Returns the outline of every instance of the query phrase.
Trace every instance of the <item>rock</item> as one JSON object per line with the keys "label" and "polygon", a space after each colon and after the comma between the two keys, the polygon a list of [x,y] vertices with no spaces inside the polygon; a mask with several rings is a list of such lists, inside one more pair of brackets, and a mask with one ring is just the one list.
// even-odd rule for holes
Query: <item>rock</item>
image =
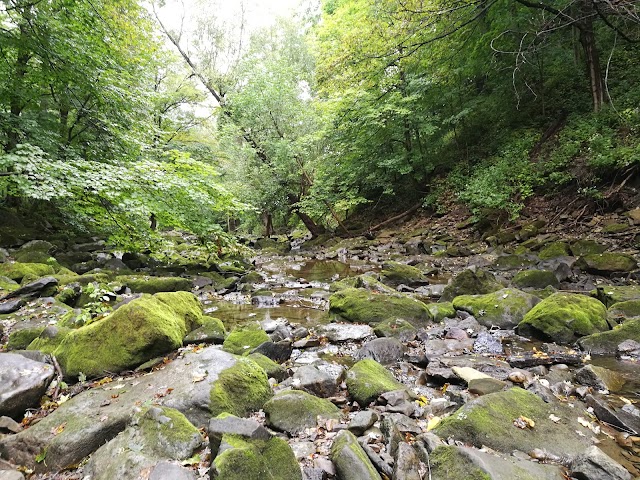
{"label": "rock", "polygon": [[359,444],[355,436],[349,430],[344,430],[339,432],[332,444],[330,457],[335,465],[339,480],[381,480],[381,477]]}
{"label": "rock", "polygon": [[587,394],[585,400],[587,405],[592,408],[595,415],[600,421],[613,426],[623,431],[631,432],[635,435],[640,435],[640,417],[623,409],[614,409],[608,402],[607,397],[601,395],[591,394]]}
{"label": "rock", "polygon": [[518,270],[529,267],[535,263],[530,259],[524,256],[518,255],[502,255],[497,258],[493,264],[492,267],[497,270]]}
{"label": "rock", "polygon": [[186,335],[183,340],[184,344],[205,343],[210,343],[219,344],[223,343],[227,335],[224,325],[220,319],[203,315],[202,320],[202,326],[197,328]]}
{"label": "rock", "polygon": [[640,318],[634,318],[616,326],[611,330],[600,333],[595,333],[591,335],[580,338],[578,343],[582,349],[596,355],[615,355],[618,350],[618,345],[625,341],[630,340],[640,343]]}
{"label": "rock", "polygon": [[55,274],[54,268],[50,265],[39,263],[22,263],[18,262],[8,263],[9,262],[0,264],[0,275],[11,279],[17,282],[21,282],[25,277],[34,278],[42,277]]}
{"label": "rock", "polygon": [[53,352],[67,377],[75,377],[82,373],[88,377],[97,376],[107,372],[119,372],[139,365],[155,357],[162,355],[180,347],[185,334],[200,324],[202,316],[202,308],[196,297],[187,291],[186,292],[160,293],[153,296],[145,296],[124,305],[105,318],[70,332]]}
{"label": "rock", "polygon": [[619,302],[610,306],[608,310],[608,320],[614,325],[621,323],[628,319],[640,317],[640,299],[638,300],[632,300],[624,302]]}
{"label": "rock", "polygon": [[599,390],[607,390],[613,392],[620,391],[626,382],[625,378],[620,374],[611,370],[593,365],[586,365],[575,372],[574,377],[575,382],[584,385],[593,387]]}
{"label": "rock", "polygon": [[640,359],[640,343],[633,340],[628,339],[620,343],[617,347],[617,356],[622,358],[626,358],[636,360]]}
{"label": "rock", "polygon": [[375,411],[369,410],[363,410],[356,413],[351,419],[347,427],[352,433],[357,436],[361,436],[364,432],[374,425],[379,419],[379,415]]}
{"label": "rock", "polygon": [[[569,456],[582,452],[590,443],[587,437],[581,437],[576,433],[575,420],[569,411],[561,409],[559,405],[549,405],[534,394],[517,387],[483,396],[469,402],[450,416],[442,420],[433,431],[443,439],[450,438],[479,447],[485,445],[499,452],[510,453],[515,449],[525,452],[538,448],[542,448],[558,456]],[[534,428],[519,428],[513,423],[522,416],[535,421]],[[565,420],[557,424],[548,418],[551,413]]]}
{"label": "rock", "polygon": [[55,373],[53,366],[28,359],[20,355],[11,353],[0,353],[0,416],[5,415],[20,420],[27,408],[37,407]]}
{"label": "rock", "polygon": [[247,354],[264,342],[269,342],[270,338],[266,332],[256,325],[248,325],[243,327],[238,327],[229,333],[223,344],[223,349],[232,353],[240,355]]}
{"label": "rock", "polygon": [[402,389],[383,393],[379,397],[379,403],[386,405],[386,411],[389,412],[400,413],[406,416],[412,416],[415,412],[416,407],[410,394],[406,389]]}
{"label": "rock", "polygon": [[277,430],[293,434],[297,434],[303,431],[307,428],[316,428],[319,417],[339,419],[340,415],[340,410],[329,401],[314,396],[302,391],[296,390],[282,391],[276,395],[264,405],[263,409],[266,415],[266,422],[268,426]]}
{"label": "rock", "polygon": [[192,281],[189,279],[177,277],[133,276],[124,275],[116,277],[116,281],[130,288],[132,292],[153,294],[161,292],[191,291],[192,285]]}
{"label": "rock", "polygon": [[148,480],[196,480],[196,476],[192,471],[173,463],[166,461],[160,461],[153,467]]}
{"label": "rock", "polygon": [[46,291],[48,293],[55,293],[55,288],[58,284],[58,280],[56,278],[48,276],[50,277],[44,277],[29,283],[5,295],[2,299],[13,298],[23,296],[36,296]]}
{"label": "rock", "polygon": [[496,326],[502,329],[507,329],[515,327],[534,306],[540,302],[539,298],[515,289],[506,288],[488,294],[480,295],[465,295],[459,296],[453,299],[453,307],[457,310],[461,310],[472,314],[480,324],[489,327]]}
{"label": "rock", "polygon": [[0,470],[0,480],[24,480],[25,478],[23,474],[20,471],[16,470]]}
{"label": "rock", "polygon": [[414,448],[409,444],[405,442],[401,442],[398,446],[397,454],[396,454],[393,473],[394,477],[392,478],[407,480],[422,480],[422,475],[420,474],[421,466],[420,460]]}
{"label": "rock", "polygon": [[580,258],[576,264],[580,268],[588,272],[600,274],[610,274],[620,272],[629,272],[635,270],[638,266],[637,262],[632,256],[620,253],[600,253],[602,254],[590,255],[586,255]]}
{"label": "rock", "polygon": [[252,353],[247,357],[260,366],[265,372],[268,378],[272,378],[279,382],[283,381],[285,379],[289,376],[288,371],[284,367],[265,356],[259,353]]}
{"label": "rock", "polygon": [[397,286],[401,284],[413,286],[429,283],[423,272],[419,269],[415,267],[397,262],[387,262],[382,265],[382,270],[380,274],[381,280],[384,284],[392,286]]}
{"label": "rock", "polygon": [[473,352],[481,354],[489,354],[498,355],[503,354],[504,350],[500,339],[490,333],[485,331],[478,334],[473,344]]}
{"label": "rock", "polygon": [[468,390],[472,393],[480,395],[484,395],[502,390],[507,386],[507,383],[492,377],[470,367],[457,367],[453,366],[452,370],[456,375],[465,381],[468,385]]}
{"label": "rock", "polygon": [[348,288],[335,293],[329,297],[330,313],[345,321],[356,323],[376,323],[387,320],[400,318],[409,322],[415,326],[423,326],[429,323],[432,318],[425,304],[412,298],[399,294],[395,296],[380,294],[375,294],[363,289]]}
{"label": "rock", "polygon": [[402,319],[390,319],[377,324],[374,329],[374,333],[379,337],[392,337],[404,342],[408,342],[414,339],[416,336],[417,329],[410,323]]}
{"label": "rock", "polygon": [[7,431],[13,433],[17,433],[23,430],[22,425],[11,418],[7,416],[0,416],[0,430]]}
{"label": "rock", "polygon": [[27,350],[36,350],[49,355],[53,354],[57,349],[66,337],[72,330],[65,327],[60,327],[52,325],[44,328],[37,338],[36,338],[27,346]]}
{"label": "rock", "polygon": [[630,227],[631,226],[627,223],[610,223],[602,228],[602,232],[606,234],[610,234],[621,233],[627,231]]}
{"label": "rock", "polygon": [[283,340],[278,342],[266,341],[260,344],[250,352],[253,353],[258,353],[263,355],[278,363],[284,363],[291,357],[292,349],[292,343],[288,340]]}
{"label": "rock", "polygon": [[15,298],[17,299],[7,300],[1,303],[0,304],[0,315],[10,314],[18,310],[26,304],[25,300],[20,298]]}
{"label": "rock", "polygon": [[[300,366],[293,376],[294,385],[314,395],[324,398],[330,397],[338,393],[339,388],[339,384],[342,379],[342,372],[337,376],[331,374],[324,370],[319,369],[316,364]],[[339,370],[343,371],[341,366]]]}
{"label": "rock", "polygon": [[8,293],[18,288],[19,288],[19,284],[13,280],[5,276],[0,276],[0,295],[3,296]]}
{"label": "rock", "polygon": [[554,272],[547,270],[538,270],[533,269],[529,270],[524,270],[519,272],[513,277],[513,284],[520,288],[528,288],[543,289],[550,286],[557,288],[559,284],[558,280]]}
{"label": "rock", "polygon": [[330,292],[336,292],[342,290],[351,288],[364,289],[374,292],[392,295],[397,295],[398,292],[394,289],[382,283],[371,273],[366,273],[353,277],[347,277],[342,280],[335,282],[330,285]]}
{"label": "rock", "polygon": [[335,343],[340,342],[362,340],[374,336],[374,332],[373,328],[367,325],[358,325],[333,323],[320,327],[318,330],[319,334],[323,335],[330,341]]}
{"label": "rock", "polygon": [[579,240],[571,244],[570,249],[573,256],[578,257],[603,253],[607,250],[607,247],[592,240],[584,240]]}
{"label": "rock", "polygon": [[456,297],[462,295],[480,295],[490,293],[505,288],[495,278],[491,273],[481,270],[477,270],[467,269],[455,276],[445,288],[441,297],[441,301],[451,301]]}
{"label": "rock", "polygon": [[208,430],[211,454],[214,458],[218,455],[223,436],[227,434],[236,435],[253,440],[267,440],[273,437],[271,432],[255,420],[251,419],[240,418],[229,414],[223,414],[211,419],[208,426]]}
{"label": "rock", "polygon": [[365,343],[361,349],[355,354],[355,358],[359,360],[366,359],[371,359],[383,365],[386,365],[394,363],[402,359],[404,352],[406,348],[400,340],[390,337],[378,338]]}
{"label": "rock", "polygon": [[544,247],[539,253],[538,257],[542,260],[547,260],[572,255],[567,244],[563,242],[557,241],[558,242],[553,242]]}
{"label": "rock", "polygon": [[85,474],[96,480],[108,480],[117,478],[124,480],[136,480],[143,477],[161,460],[184,460],[192,456],[193,452],[202,444],[202,438],[200,432],[179,411],[166,407],[150,407],[135,415],[125,430],[112,440],[98,449],[91,457],[84,470]]}
{"label": "rock", "polygon": [[636,300],[640,300],[640,286],[632,285],[626,285],[624,286],[602,286],[590,292],[590,295],[597,298],[607,306],[611,306],[616,303],[631,301]]}
{"label": "rock", "polygon": [[374,360],[366,359],[358,362],[348,371],[346,381],[348,392],[360,406],[366,406],[377,399],[380,394],[395,390],[406,388],[392,376],[391,372]]}
{"label": "rock", "polygon": [[523,320],[518,324],[517,331],[520,335],[540,337],[562,343],[571,343],[580,337],[599,332],[607,331],[609,327],[606,321],[606,307],[599,301],[581,294],[555,293],[539,303],[525,315]]}
{"label": "rock", "polygon": [[426,304],[435,322],[442,322],[446,318],[455,318],[456,312],[451,302],[439,302],[437,303]]}
{"label": "rock", "polygon": [[482,480],[486,479],[495,480],[562,480],[566,478],[560,466],[539,464],[528,460],[520,460],[513,457],[505,458],[472,448],[459,446],[437,446],[430,456],[432,479],[437,480],[463,479],[474,480]]}
{"label": "rock", "polygon": [[570,465],[571,473],[574,477],[587,480],[631,480],[632,476],[627,470],[595,446],[591,446],[585,452],[574,459]]}

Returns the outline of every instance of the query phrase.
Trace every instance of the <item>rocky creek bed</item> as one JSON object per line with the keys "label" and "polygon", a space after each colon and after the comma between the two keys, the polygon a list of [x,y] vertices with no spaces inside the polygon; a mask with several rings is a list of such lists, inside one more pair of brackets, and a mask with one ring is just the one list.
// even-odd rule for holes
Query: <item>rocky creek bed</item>
{"label": "rocky creek bed", "polygon": [[640,295],[637,251],[630,239],[638,233],[632,216],[627,229],[570,239],[537,222],[479,240],[464,233],[426,227],[407,233],[383,232],[375,238],[332,239],[291,248],[288,240],[258,240],[252,264],[238,260],[212,264],[194,258],[162,265],[143,255],[116,255],[95,239],[71,244],[38,240],[0,251],[0,479],[315,479],[630,479],[640,476],[640,363]]}

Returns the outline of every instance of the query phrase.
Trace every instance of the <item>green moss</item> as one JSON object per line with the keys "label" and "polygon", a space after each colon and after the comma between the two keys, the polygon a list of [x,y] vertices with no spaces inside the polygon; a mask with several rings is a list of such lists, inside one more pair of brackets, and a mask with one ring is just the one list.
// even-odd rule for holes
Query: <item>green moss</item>
{"label": "green moss", "polygon": [[455,318],[456,313],[454,308],[452,302],[439,302],[437,303],[427,304],[427,307],[433,317],[435,322],[442,322],[446,318]]}
{"label": "green moss", "polygon": [[616,303],[624,302],[632,300],[640,300],[640,286],[635,286],[630,285],[626,286],[606,286],[600,287],[590,292],[590,296],[597,298],[606,305],[610,306]]}
{"label": "green moss", "polygon": [[424,274],[421,270],[415,267],[397,262],[387,262],[383,264],[383,268],[381,272],[381,278],[382,282],[388,285],[397,285],[401,284],[410,285],[420,284],[426,281]]}
{"label": "green moss", "polygon": [[318,416],[338,419],[340,416],[340,411],[332,402],[298,390],[282,391],[265,403],[263,408],[266,415],[267,424],[274,429],[294,434],[302,432],[307,428],[315,428],[317,425],[317,420]]}
{"label": "green moss", "polygon": [[188,334],[184,339],[184,343],[212,342],[213,343],[222,343],[227,335],[224,325],[220,319],[208,316],[202,316],[202,325]]}
{"label": "green moss", "polygon": [[266,401],[273,395],[266,374],[262,368],[253,361],[243,357],[238,357],[236,365],[222,371],[210,390],[210,410],[213,416],[226,412],[243,418],[251,412],[262,408]]}
{"label": "green moss", "polygon": [[139,418],[138,425],[140,430],[144,436],[144,443],[154,452],[160,455],[165,455],[175,459],[182,459],[171,454],[176,450],[176,446],[193,444],[196,445],[202,442],[202,437],[200,432],[182,413],[175,409],[166,407],[159,407],[162,411],[162,415],[170,420],[161,422],[149,415],[148,410],[142,412]]}
{"label": "green moss", "polygon": [[605,274],[619,272],[628,272],[637,268],[637,261],[631,256],[626,254],[605,252],[600,254],[590,255],[586,255],[580,258],[576,264],[579,268],[589,272]]}
{"label": "green moss", "polygon": [[558,242],[553,242],[544,247],[539,253],[538,257],[542,260],[547,260],[559,257],[568,256],[572,255],[567,244],[563,242],[557,241]]}
{"label": "green moss", "polygon": [[19,284],[13,280],[9,278],[4,276],[0,276],[0,296],[6,295],[6,294],[19,288]]}
{"label": "green moss", "polygon": [[528,288],[543,289],[548,286],[558,287],[559,283],[554,273],[547,270],[523,270],[516,274],[513,279],[513,283],[520,288]]}
{"label": "green moss", "polygon": [[490,293],[505,288],[495,278],[491,273],[481,270],[476,270],[468,269],[463,271],[453,278],[449,284],[445,288],[441,297],[442,302],[450,301],[454,298],[460,295],[473,295]]}
{"label": "green moss", "polygon": [[364,274],[353,277],[348,277],[330,285],[330,291],[335,292],[350,288],[359,288],[368,290],[373,292],[384,293],[392,295],[397,295],[398,292],[392,288],[385,285],[373,276],[368,274]]}
{"label": "green moss", "polygon": [[47,354],[53,354],[56,349],[62,342],[72,329],[61,327],[54,327],[50,326],[45,328],[38,337],[33,340],[27,347],[28,350],[38,350]]}
{"label": "green moss", "polygon": [[266,332],[259,327],[251,325],[251,326],[240,327],[233,330],[224,341],[223,345],[223,349],[231,353],[239,355],[247,354],[254,348],[265,342],[270,341],[270,338]]}
{"label": "green moss", "polygon": [[498,291],[483,295],[464,295],[454,298],[453,305],[455,309],[470,313],[483,325],[490,327],[494,325],[504,329],[513,328],[523,319],[525,314],[530,311],[539,300],[538,298],[518,290],[506,288]]}
{"label": "green moss", "polygon": [[402,319],[395,319],[391,320],[386,320],[377,324],[374,329],[374,333],[379,337],[392,337],[400,339],[402,341],[409,341],[415,338],[417,330],[412,324]]}
{"label": "green moss", "polygon": [[22,263],[16,262],[14,263],[4,263],[0,264],[0,275],[10,278],[12,280],[19,282],[23,280],[26,276],[30,276],[30,278],[38,278],[54,274],[54,268],[49,265],[38,263]]}
{"label": "green moss", "polygon": [[617,352],[617,346],[625,340],[633,340],[640,343],[640,318],[632,318],[619,325],[615,326],[612,330],[583,337],[578,342],[582,349],[596,355],[615,355]]}
{"label": "green moss", "polygon": [[381,479],[380,475],[365,452],[359,444],[355,435],[348,430],[341,430],[333,441],[330,452],[331,458],[336,467],[338,477],[342,480],[372,480]]}
{"label": "green moss", "polygon": [[258,353],[253,353],[247,356],[259,365],[265,372],[268,378],[273,378],[279,381],[284,380],[288,375],[287,370],[281,365],[275,362],[271,359],[262,354]]}
{"label": "green moss", "polygon": [[32,342],[41,334],[45,327],[35,327],[33,328],[29,328],[17,330],[11,333],[8,338],[7,347],[8,350],[23,350],[27,348],[31,342]]}
{"label": "green moss", "polygon": [[573,255],[577,257],[593,254],[599,254],[604,252],[608,249],[606,246],[591,240],[579,240],[571,244],[570,248]]}
{"label": "green moss", "polygon": [[88,376],[96,376],[106,372],[117,372],[139,365],[152,358],[162,355],[182,346],[182,339],[201,315],[200,304],[193,294],[185,292],[177,292],[150,296],[146,295],[123,306],[110,315],[96,322],[73,331],[66,337],[54,353],[67,376],[76,376],[81,372]]}
{"label": "green moss", "polygon": [[562,293],[555,293],[542,301],[526,314],[523,320],[518,326],[518,333],[525,335],[541,336],[545,339],[550,339],[555,342],[570,343],[582,336],[608,330],[608,325],[606,319],[606,307],[599,301],[586,295]]}
{"label": "green moss", "polygon": [[254,479],[277,480],[302,480],[302,474],[292,450],[286,441],[275,436],[267,440],[251,440],[235,435],[224,434],[221,441],[233,447],[225,450],[216,457],[213,463],[218,473],[218,478],[226,480],[247,480]]}
{"label": "green moss", "polygon": [[604,233],[611,234],[620,233],[626,231],[630,228],[630,224],[618,223],[614,223],[606,226],[602,229],[603,234]]}
{"label": "green moss", "polygon": [[608,310],[608,318],[615,321],[615,323],[622,323],[624,320],[636,317],[640,317],[640,299],[636,300],[632,300],[624,302],[620,302],[612,305]]}
{"label": "green moss", "polygon": [[192,283],[190,279],[175,277],[159,277],[143,276],[143,277],[123,275],[116,277],[116,281],[130,288],[133,292],[154,294],[160,292],[191,291]]}
{"label": "green moss", "polygon": [[429,457],[432,464],[434,479],[437,480],[454,479],[477,480],[492,480],[491,476],[476,465],[471,462],[469,458],[461,454],[457,447],[451,446],[440,446],[435,449]]}
{"label": "green moss", "polygon": [[381,294],[376,294],[364,289],[349,288],[333,294],[329,299],[330,313],[346,321],[357,323],[377,323],[385,320],[401,318],[417,326],[421,326],[432,320],[431,314],[424,303],[403,295],[394,296]]}
{"label": "green moss", "polygon": [[390,391],[404,389],[404,385],[397,381],[389,370],[374,360],[366,359],[358,362],[348,371],[346,381],[348,392],[363,408],[377,399],[380,394]]}

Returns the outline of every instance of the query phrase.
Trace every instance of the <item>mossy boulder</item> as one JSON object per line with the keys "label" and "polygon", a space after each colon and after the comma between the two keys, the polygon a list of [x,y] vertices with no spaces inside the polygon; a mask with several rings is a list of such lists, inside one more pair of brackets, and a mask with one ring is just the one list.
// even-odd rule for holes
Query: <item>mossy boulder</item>
{"label": "mossy boulder", "polygon": [[634,300],[640,300],[640,286],[628,285],[626,286],[607,286],[599,287],[591,291],[590,295],[598,299],[606,305],[610,306],[616,303],[624,302]]}
{"label": "mossy boulder", "polygon": [[571,343],[583,336],[608,330],[607,315],[606,307],[598,300],[585,295],[565,293],[555,293],[539,303],[527,313],[516,329],[521,335],[532,336],[561,343]]}
{"label": "mossy boulder", "polygon": [[579,346],[584,350],[596,355],[616,355],[618,345],[626,340],[632,340],[640,343],[640,318],[632,318],[619,325],[616,326],[611,330],[586,336],[578,340]]}
{"label": "mossy boulder", "polygon": [[524,256],[523,255],[504,255],[497,258],[492,265],[494,269],[499,270],[515,270],[529,267],[535,263],[530,259]]}
{"label": "mossy boulder", "polygon": [[258,346],[263,343],[271,340],[268,334],[257,325],[250,325],[236,328],[229,333],[223,344],[223,349],[231,353],[239,355],[245,355]]}
{"label": "mossy boulder", "polygon": [[374,360],[369,359],[365,359],[358,362],[347,371],[346,383],[349,394],[363,407],[365,407],[375,400],[383,393],[391,391],[405,389],[404,385],[396,380],[392,373],[379,363]]}
{"label": "mossy boulder", "polygon": [[374,329],[374,333],[379,337],[393,337],[405,342],[413,340],[417,333],[417,329],[410,323],[402,319],[394,319],[392,320],[386,320],[377,324]]}
{"label": "mossy boulder", "polygon": [[453,303],[453,307],[457,310],[465,311],[473,315],[479,323],[488,327],[497,326],[502,329],[507,329],[512,328],[522,321],[526,313],[530,311],[536,304],[540,302],[539,298],[516,289],[506,288],[484,295],[464,295],[454,298]]}
{"label": "mossy boulder", "polygon": [[452,302],[439,302],[437,303],[433,303],[427,304],[427,307],[433,317],[435,322],[442,322],[446,318],[454,318],[456,314],[456,310],[453,306]]}
{"label": "mossy boulder", "polygon": [[247,357],[252,360],[260,366],[265,372],[268,378],[273,378],[277,381],[281,381],[288,377],[288,373],[286,368],[272,360],[272,359],[260,353],[252,353]]}
{"label": "mossy boulder", "polygon": [[550,243],[541,249],[538,255],[541,260],[548,260],[560,257],[569,256],[572,254],[567,243],[559,241]]}
{"label": "mossy boulder", "polygon": [[612,234],[621,233],[627,231],[630,227],[631,226],[627,223],[614,223],[604,226],[601,232],[608,234]]}
{"label": "mossy boulder", "polygon": [[291,243],[285,240],[281,241],[276,239],[268,238],[262,238],[255,241],[254,247],[265,252],[273,253],[278,254],[285,254],[291,250]]}
{"label": "mossy boulder", "polygon": [[450,301],[454,298],[461,295],[477,295],[490,293],[504,288],[504,286],[498,282],[492,274],[483,270],[478,270],[468,269],[463,271],[453,278],[445,288],[441,297],[442,302]]}
{"label": "mossy boulder", "polygon": [[342,320],[355,323],[376,323],[387,320],[401,318],[417,326],[422,326],[432,320],[431,314],[424,303],[404,295],[394,295],[376,294],[368,290],[356,288],[350,288],[334,293],[329,299],[329,312]]}
{"label": "mossy boulder", "polygon": [[66,376],[74,377],[82,372],[88,377],[101,375],[106,372],[119,372],[139,365],[157,356],[165,354],[182,346],[182,341],[187,332],[200,325],[202,317],[202,308],[196,297],[189,292],[175,292],[171,293],[159,293],[153,296],[146,295],[123,306],[103,319],[70,332],[54,352]]}
{"label": "mossy boulder", "polygon": [[363,274],[353,277],[348,277],[333,283],[330,286],[330,291],[335,292],[350,288],[356,288],[365,289],[373,292],[382,293],[393,295],[397,295],[397,291],[381,282],[374,276],[370,274]]}
{"label": "mossy boulder", "polygon": [[636,260],[631,256],[626,254],[605,252],[600,254],[586,255],[580,258],[575,264],[584,271],[605,275],[620,272],[629,272],[635,270],[638,265]]}
{"label": "mossy boulder", "polygon": [[223,343],[227,335],[224,325],[220,319],[208,316],[203,316],[201,321],[202,325],[189,333],[185,336],[184,341],[185,344],[198,343],[202,342],[211,343],[216,343],[218,344]]}
{"label": "mossy boulder", "polygon": [[354,434],[347,430],[341,430],[333,441],[330,452],[330,458],[336,467],[337,475],[340,480],[381,480],[381,476],[371,462],[365,451],[363,450]]}
{"label": "mossy boulder", "polygon": [[250,480],[254,479],[267,480],[302,480],[302,473],[295,456],[292,450],[286,441],[276,436],[266,439],[251,439],[238,435],[224,434],[221,439],[226,448],[214,458],[212,467],[218,472],[216,478],[227,480]]}
{"label": "mossy boulder", "polygon": [[9,335],[7,345],[6,344],[7,350],[26,350],[30,343],[40,336],[41,332],[47,327],[41,326],[39,327],[33,327],[16,330]]}
{"label": "mossy boulder", "polygon": [[55,274],[54,268],[50,265],[39,263],[26,263],[14,262],[10,263],[8,262],[0,264],[0,276],[7,277],[17,282],[21,282],[26,277],[32,278],[34,279]]}
{"label": "mossy boulder", "polygon": [[160,292],[192,291],[192,281],[189,279],[178,277],[128,276],[117,276],[116,281],[130,288],[133,292],[153,294]]}
{"label": "mossy boulder", "polygon": [[520,288],[526,288],[543,289],[548,286],[557,287],[559,284],[558,279],[552,271],[544,270],[534,270],[524,270],[517,273],[513,279],[513,284]]}
{"label": "mossy boulder", "polygon": [[20,285],[15,281],[5,276],[0,276],[0,297],[1,297],[12,291],[16,290]]}
{"label": "mossy boulder", "polygon": [[571,244],[570,249],[573,256],[579,257],[587,255],[599,254],[605,252],[607,249],[607,247],[592,240],[582,239],[584,240],[579,240]]}
{"label": "mossy boulder", "polygon": [[640,299],[638,300],[632,300],[613,304],[608,310],[608,318],[611,324],[617,324],[622,323],[628,319],[635,318],[640,318]]}
{"label": "mossy boulder", "polygon": [[[450,438],[479,448],[485,445],[499,452],[510,453],[514,450],[528,452],[537,448],[562,457],[580,453],[590,445],[589,436],[581,437],[576,431],[576,424],[574,417],[565,412],[559,404],[547,404],[538,396],[520,388],[515,387],[507,390],[485,395],[469,402],[450,416],[442,420],[434,430],[437,435],[445,439]],[[522,416],[534,421],[535,427],[520,428],[513,423]],[[549,417],[552,414],[564,420],[555,424]]]}
{"label": "mossy boulder", "polygon": [[410,286],[415,285],[419,285],[425,283],[427,280],[423,272],[416,267],[397,262],[387,262],[382,265],[382,270],[380,274],[381,281],[385,284],[395,286],[402,284]]}
{"label": "mossy boulder", "polygon": [[212,416],[216,416],[224,412],[243,417],[254,411],[261,409],[266,402],[272,397],[272,391],[266,373],[257,363],[247,357],[237,357],[237,363],[231,367],[222,371],[210,389],[210,409]]}
{"label": "mossy boulder", "polygon": [[29,350],[37,350],[47,354],[53,354],[58,347],[67,335],[71,332],[70,328],[58,326],[49,326],[44,328],[40,335],[29,344],[27,348]]}
{"label": "mossy boulder", "polygon": [[266,415],[266,422],[268,426],[276,430],[286,432],[290,434],[297,434],[302,432],[308,428],[317,428],[317,417],[339,419],[341,412],[334,404],[329,401],[299,390],[282,391],[276,395],[266,403],[263,408]]}

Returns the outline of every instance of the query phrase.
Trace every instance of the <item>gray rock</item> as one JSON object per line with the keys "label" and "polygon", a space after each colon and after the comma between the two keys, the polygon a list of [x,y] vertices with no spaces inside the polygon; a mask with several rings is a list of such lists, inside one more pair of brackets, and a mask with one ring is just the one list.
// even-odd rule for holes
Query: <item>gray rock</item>
{"label": "gray rock", "polygon": [[340,410],[333,404],[329,401],[309,394],[303,391],[294,390],[280,392],[265,404],[263,408],[266,415],[266,422],[268,426],[279,431],[291,433],[298,433],[302,432],[307,428],[316,428],[319,416],[326,419],[332,418],[337,420],[340,416]]}
{"label": "gray rock", "polygon": [[473,352],[481,354],[492,354],[499,355],[503,353],[503,349],[502,344],[499,339],[498,339],[490,333],[485,331],[486,332],[480,332],[476,338],[473,344]]}
{"label": "gray rock", "polygon": [[0,480],[24,480],[25,478],[23,474],[19,471],[15,470],[0,470]]}
{"label": "gray rock", "polygon": [[12,313],[18,310],[27,303],[21,298],[17,298],[12,300],[7,300],[1,303],[0,304],[0,314],[7,314]]}
{"label": "gray rock", "polygon": [[309,441],[300,441],[298,442],[291,442],[290,446],[297,460],[300,461],[306,458],[311,458],[316,452],[316,447],[314,443]]}
{"label": "gray rock", "polygon": [[632,476],[627,470],[595,446],[591,446],[585,452],[574,459],[570,465],[572,476],[585,480],[631,480]]}
{"label": "gray rock", "polygon": [[263,426],[253,419],[247,419],[241,418],[231,415],[224,417],[218,417],[210,420],[208,429],[210,446],[212,457],[216,457],[219,450],[223,435],[227,434],[238,435],[251,440],[269,440],[273,435]]}
{"label": "gray rock", "polygon": [[375,412],[371,410],[365,410],[363,411],[357,412],[351,420],[347,427],[351,431],[357,436],[361,436],[365,431],[375,424],[379,419],[379,415]]}
{"label": "gray rock", "polygon": [[53,277],[43,277],[27,284],[5,295],[2,299],[16,298],[22,296],[32,296],[41,292],[51,287],[54,287],[58,285],[58,280]]}
{"label": "gray rock", "polygon": [[604,396],[596,395],[586,395],[585,401],[588,406],[593,408],[594,413],[597,418],[603,422],[607,423],[624,431],[629,431],[636,435],[640,435],[640,417],[621,409],[617,410],[612,407]]}
{"label": "gray rock", "polygon": [[0,353],[0,414],[19,419],[27,409],[39,405],[40,399],[44,394],[55,373],[53,366],[28,359],[22,356],[11,353]]}
{"label": "gray rock", "polygon": [[386,392],[380,395],[379,399],[386,405],[386,410],[390,412],[400,413],[407,416],[412,416],[415,411],[415,405],[408,391],[406,390],[393,390],[395,391]]}
{"label": "gray rock", "polygon": [[251,353],[259,353],[269,358],[277,363],[282,363],[290,358],[292,351],[292,347],[291,342],[287,340],[282,340],[284,341],[274,342],[270,341],[264,342],[252,350]]}
{"label": "gray rock", "polygon": [[6,416],[0,416],[0,431],[3,430],[8,431],[12,433],[17,433],[23,430],[22,425],[11,418]]}
{"label": "gray rock", "polygon": [[621,374],[605,368],[592,365],[586,365],[575,372],[574,379],[576,382],[587,386],[591,386],[599,390],[607,390],[614,392],[621,390],[625,383],[625,379]]}
{"label": "gray rock", "polygon": [[319,330],[322,335],[326,336],[327,339],[332,342],[341,342],[362,340],[375,335],[374,334],[373,328],[367,325],[333,323],[322,327]]}
{"label": "gray rock", "polygon": [[336,377],[331,375],[327,372],[319,369],[317,364],[300,366],[293,376],[293,385],[302,389],[314,395],[325,398],[335,395],[338,391],[341,377]]}
{"label": "gray rock", "polygon": [[396,338],[390,337],[385,337],[381,338],[377,338],[368,342],[356,353],[355,358],[359,360],[366,359],[372,359],[383,365],[388,365],[396,362],[402,359],[405,349],[404,344]]}
{"label": "gray rock", "polygon": [[331,447],[331,459],[335,465],[339,480],[381,480],[381,477],[359,444],[355,436],[347,430],[339,431]]}
{"label": "gray rock", "polygon": [[196,480],[196,476],[192,471],[174,463],[166,461],[161,461],[154,466],[149,477],[149,480]]}
{"label": "gray rock", "polygon": [[398,446],[393,473],[393,478],[405,480],[422,480],[422,477],[420,473],[420,460],[414,448],[406,442],[401,442]]}

